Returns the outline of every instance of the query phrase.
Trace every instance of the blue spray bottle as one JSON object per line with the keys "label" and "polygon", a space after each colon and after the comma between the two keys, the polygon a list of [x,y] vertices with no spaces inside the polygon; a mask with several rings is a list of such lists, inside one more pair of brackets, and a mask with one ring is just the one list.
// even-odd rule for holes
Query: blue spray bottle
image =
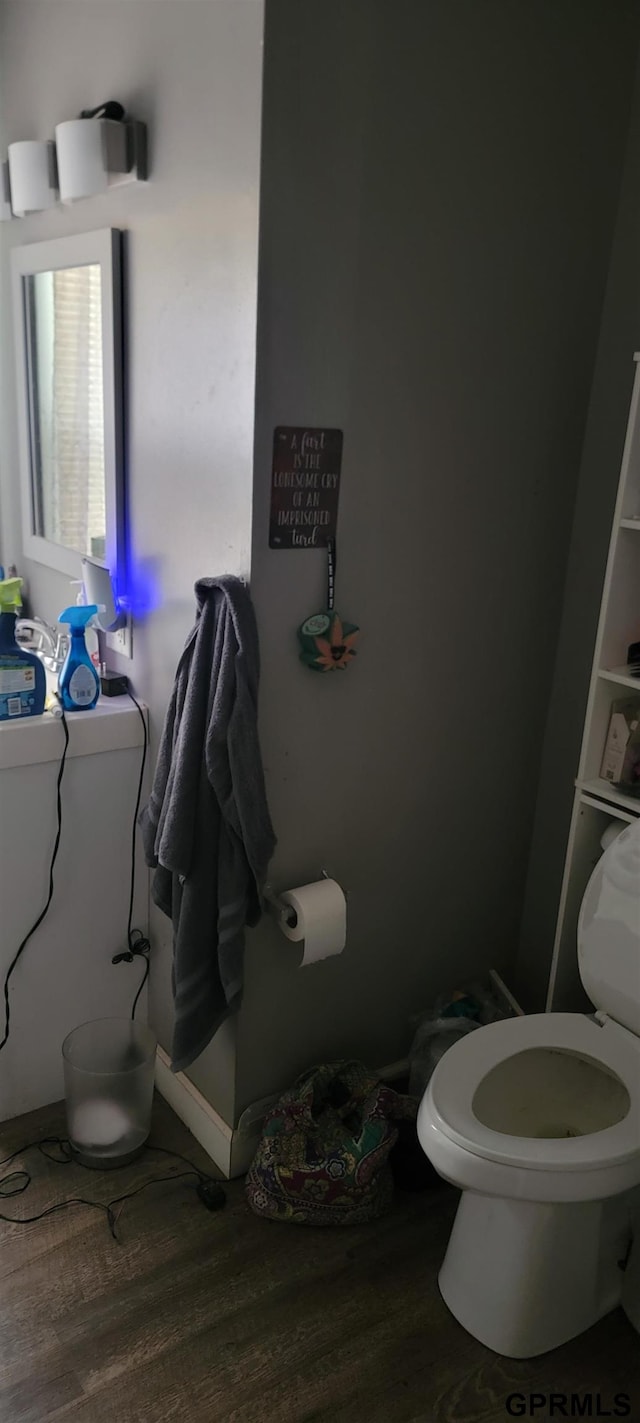
{"label": "blue spray bottle", "polygon": [[100,692],[99,678],[87,649],[85,639],[85,627],[99,610],[97,605],[67,607],[59,616],[58,622],[70,624],[71,644],[59,677],[59,692],[65,711],[88,710],[95,706]]}

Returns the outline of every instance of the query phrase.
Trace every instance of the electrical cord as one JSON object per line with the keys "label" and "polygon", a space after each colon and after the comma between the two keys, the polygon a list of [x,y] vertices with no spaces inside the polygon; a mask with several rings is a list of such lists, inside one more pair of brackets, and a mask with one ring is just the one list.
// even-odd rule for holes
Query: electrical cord
{"label": "electrical cord", "polygon": [[[134,999],[131,1014],[133,1021],[139,999],[148,978],[149,966],[150,942],[139,929],[132,928],[135,887],[135,856],[136,832],[148,750],[148,738],[146,721],[142,708],[130,690],[128,694],[136,707],[141,720],[143,732],[143,748],[132,828],[130,889],[127,928],[127,950],[114,956],[112,960],[114,964],[124,961],[131,963],[138,956],[145,960],[144,973]],[[12,976],[27,945],[47,915],[53,897],[54,887],[54,870],[60,846],[62,826],[62,811],[61,788],[69,742],[69,732],[67,720],[62,702],[58,699],[64,736],[64,745],[58,771],[56,786],[57,828],[49,871],[49,886],[46,902],[41,912],[20,944],[6,973],[3,988],[5,1011],[4,1035],[0,1043],[0,1052],[6,1046],[10,1032],[10,1002],[9,987]]]}
{"label": "electrical cord", "polygon": [[[0,1212],[0,1221],[16,1225],[25,1225],[35,1223],[62,1209],[81,1206],[102,1211],[106,1216],[112,1237],[118,1244],[117,1225],[119,1216],[115,1214],[114,1207],[121,1206],[152,1186],[193,1177],[197,1180],[196,1192],[199,1198],[211,1212],[225,1204],[225,1195],[222,1187],[216,1179],[196,1166],[180,1153],[149,1143],[144,1150],[159,1152],[185,1164],[188,1170],[151,1178],[131,1191],[125,1192],[105,1203],[81,1197],[70,1198],[54,1203],[41,1212],[29,1217],[12,1217]],[[79,1160],[67,1138],[48,1137],[25,1145],[0,1162],[0,1166],[9,1165],[30,1150],[37,1150],[48,1160],[58,1165],[85,1164]],[[25,1193],[32,1181],[31,1173],[24,1169],[11,1172],[0,1179],[0,1199],[8,1199]],[[50,1146],[57,1148],[60,1154],[56,1156],[44,1149]]]}
{"label": "electrical cord", "polygon": [[54,870],[60,845],[62,825],[62,811],[61,788],[69,742],[69,730],[62,702],[58,698],[64,737],[64,745],[58,770],[56,786],[57,828],[49,870],[49,885],[47,898],[44,907],[20,944],[6,973],[3,989],[4,995],[5,1017],[4,1035],[0,1043],[0,1052],[6,1046],[10,1032],[10,1003],[9,986],[12,975],[27,945],[45,918],[53,898],[54,886]]}
{"label": "electrical cord", "polygon": [[[0,1162],[0,1166],[7,1165],[31,1149],[36,1149],[48,1160],[60,1165],[69,1164],[73,1159],[70,1146],[65,1139],[50,1137],[26,1144]],[[15,1218],[0,1212],[0,1220],[7,1223],[25,1225],[35,1223],[64,1208],[81,1205],[101,1210],[106,1214],[110,1229],[115,1239],[115,1218],[109,1205],[76,1197],[54,1204],[33,1216]],[[31,1173],[25,1169],[8,1173],[0,1179],[0,1199],[8,1199],[25,1193],[32,1181]],[[49,1145],[58,1146],[62,1154],[58,1157],[52,1155],[44,1148]]]}
{"label": "electrical cord", "polygon": [[[225,1203],[224,1191],[217,1180],[193,1165],[187,1158],[166,1148],[149,1144],[145,1149],[160,1152],[184,1163],[190,1169],[154,1178],[106,1203],[75,1197],[57,1202],[33,1216],[16,1218],[0,1212],[0,1221],[16,1225],[33,1224],[65,1208],[82,1206],[101,1211],[106,1215],[112,1237],[119,1243],[117,1233],[117,1218],[113,1208],[126,1202],[154,1185],[196,1176],[198,1197],[211,1212]],[[133,1002],[131,1018],[135,1018],[136,1007],[149,974],[150,943],[140,930],[132,927],[135,890],[135,861],[136,833],[148,748],[148,736],[145,716],[141,706],[129,690],[129,695],[140,716],[143,732],[143,747],[131,836],[131,869],[127,932],[127,950],[114,956],[112,963],[131,962],[137,957],[145,958],[144,973]],[[69,730],[63,706],[59,698],[64,744],[57,775],[56,788],[57,828],[49,870],[49,886],[45,905],[19,946],[7,971],[4,982],[5,1024],[4,1035],[0,1043],[0,1051],[6,1046],[10,1032],[10,1004],[9,987],[12,975],[27,945],[46,917],[54,894],[54,870],[60,846],[62,826],[62,809],[61,788],[69,742]],[[0,1162],[0,1167],[8,1165],[29,1150],[36,1149],[49,1161],[59,1165],[68,1165],[79,1160],[67,1138],[48,1137],[25,1145]],[[17,1169],[0,1178],[0,1201],[24,1194],[31,1184],[31,1173],[24,1169]],[[51,1154],[46,1147],[55,1147],[59,1154]]]}
{"label": "electrical cord", "polygon": [[145,960],[144,973],[134,999],[130,1018],[134,1020],[138,1002],[148,978],[149,968],[150,940],[138,929],[132,928],[135,888],[135,868],[136,832],[142,792],[148,747],[148,738],[146,720],[143,710],[129,688],[128,695],[135,706],[141,719],[143,734],[143,748],[133,820],[131,842],[131,867],[129,905],[127,925],[127,949],[113,956],[112,961],[114,965],[123,962],[132,963],[137,956]]}

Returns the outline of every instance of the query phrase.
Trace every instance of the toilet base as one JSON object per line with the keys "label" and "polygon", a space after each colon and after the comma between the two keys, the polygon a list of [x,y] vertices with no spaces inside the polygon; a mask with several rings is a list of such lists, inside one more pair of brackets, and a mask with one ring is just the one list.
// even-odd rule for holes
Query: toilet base
{"label": "toilet base", "polygon": [[568,1203],[540,1203],[480,1195],[467,1189],[462,1195],[439,1278],[441,1295],[453,1315],[472,1336],[497,1353],[511,1358],[528,1358],[551,1350],[586,1330],[621,1302],[624,1272],[620,1264],[627,1254],[630,1237],[630,1203],[628,1194],[599,1201]]}

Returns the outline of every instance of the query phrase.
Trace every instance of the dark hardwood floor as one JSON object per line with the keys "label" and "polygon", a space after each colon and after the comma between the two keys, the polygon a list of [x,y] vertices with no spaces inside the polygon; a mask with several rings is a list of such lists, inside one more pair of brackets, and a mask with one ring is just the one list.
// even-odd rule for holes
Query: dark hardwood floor
{"label": "dark hardwood floor", "polygon": [[[124,1205],[118,1217],[119,1245],[110,1236],[105,1217],[78,1207],[29,1226],[0,1225],[0,1423],[248,1423],[461,1423],[497,1423],[507,1419],[506,1400],[511,1393],[599,1392],[602,1408],[613,1408],[613,1394],[626,1391],[632,1398],[631,1419],[640,1420],[640,1340],[619,1310],[570,1345],[534,1361],[503,1361],[475,1342],[453,1320],[439,1297],[436,1278],[456,1204],[456,1194],[442,1185],[420,1194],[398,1194],[393,1212],[383,1221],[350,1230],[312,1230],[265,1223],[249,1214],[240,1181],[226,1186],[227,1206],[217,1214],[207,1212],[187,1180],[155,1186]],[[25,1216],[76,1193],[105,1201],[156,1175],[183,1169],[152,1153],[115,1173],[96,1173],[47,1163],[36,1151],[24,1158],[35,1179],[27,1194],[0,1203],[3,1213]],[[62,1108],[53,1107],[0,1126],[0,1160],[24,1142],[65,1130]],[[209,1160],[163,1102],[155,1103],[153,1141],[183,1153],[207,1169]]]}

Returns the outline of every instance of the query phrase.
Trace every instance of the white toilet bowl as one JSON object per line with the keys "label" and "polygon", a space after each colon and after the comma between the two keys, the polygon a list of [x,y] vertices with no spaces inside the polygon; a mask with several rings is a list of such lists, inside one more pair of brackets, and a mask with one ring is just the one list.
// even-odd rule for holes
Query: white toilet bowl
{"label": "white toilet bowl", "polygon": [[603,856],[584,895],[579,932],[582,977],[592,996],[595,979],[603,1009],[615,1002],[617,1022],[604,1011],[591,1018],[578,1014],[550,1013],[512,1019],[481,1028],[458,1041],[438,1063],[420,1105],[417,1137],[437,1171],[463,1191],[439,1280],[443,1298],[461,1325],[487,1346],[509,1357],[531,1357],[560,1345],[585,1330],[621,1302],[635,1328],[640,1328],[640,1237],[635,1247],[631,1239],[640,1219],[640,823],[626,830]]}

